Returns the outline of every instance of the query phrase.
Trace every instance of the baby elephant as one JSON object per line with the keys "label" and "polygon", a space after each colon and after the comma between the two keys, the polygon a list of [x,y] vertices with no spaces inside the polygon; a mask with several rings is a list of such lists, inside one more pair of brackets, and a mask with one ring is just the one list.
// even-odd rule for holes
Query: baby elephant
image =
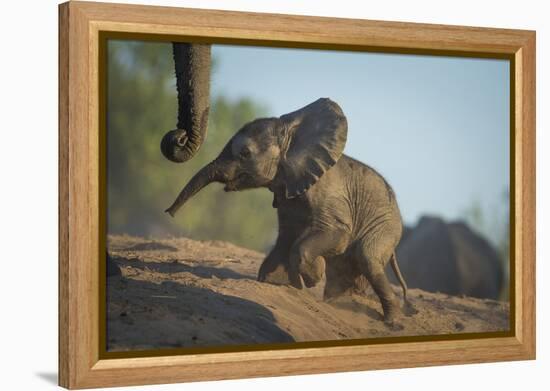
{"label": "baby elephant", "polygon": [[310,287],[316,284],[326,271],[326,290],[344,290],[352,287],[356,277],[365,276],[381,301],[385,321],[391,323],[400,311],[399,303],[384,272],[386,264],[390,261],[403,289],[406,301],[406,286],[397,265],[395,250],[402,234],[402,221],[394,193],[383,177],[370,167],[342,154],[347,139],[347,121],[340,107],[330,99],[322,98],[296,111],[277,118],[257,119],[247,124],[234,135],[216,159],[201,169],[187,184],[167,212],[173,216],[184,203],[209,183],[218,182],[225,184],[225,191],[238,191],[246,189],[265,187],[273,193],[273,206],[278,212],[279,234],[274,247],[261,266],[258,280],[291,285],[301,290],[303,284]]}

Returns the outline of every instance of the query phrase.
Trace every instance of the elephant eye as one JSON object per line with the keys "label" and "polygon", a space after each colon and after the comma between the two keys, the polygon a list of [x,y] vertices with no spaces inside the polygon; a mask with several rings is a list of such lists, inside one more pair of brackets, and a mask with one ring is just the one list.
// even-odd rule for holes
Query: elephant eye
{"label": "elephant eye", "polygon": [[251,154],[250,150],[247,148],[245,147],[240,151],[239,156],[242,159],[246,159],[250,158]]}

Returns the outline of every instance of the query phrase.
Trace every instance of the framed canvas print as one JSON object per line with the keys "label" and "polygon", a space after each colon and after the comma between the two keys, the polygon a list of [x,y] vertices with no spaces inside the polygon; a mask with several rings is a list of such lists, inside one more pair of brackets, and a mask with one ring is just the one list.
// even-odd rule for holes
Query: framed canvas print
{"label": "framed canvas print", "polygon": [[59,227],[59,382],[66,388],[83,388],[528,359],[535,359],[535,32],[528,31],[80,2],[59,5],[60,90]]}

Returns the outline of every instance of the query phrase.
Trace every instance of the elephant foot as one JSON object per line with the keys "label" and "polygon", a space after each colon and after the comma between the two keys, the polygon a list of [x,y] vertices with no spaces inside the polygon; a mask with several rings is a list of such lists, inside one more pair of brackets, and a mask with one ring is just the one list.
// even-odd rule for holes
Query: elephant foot
{"label": "elephant foot", "polygon": [[384,322],[385,324],[393,327],[395,323],[396,319],[397,319],[403,314],[400,307],[399,303],[395,300],[389,300],[381,299],[384,317]]}
{"label": "elephant foot", "polygon": [[385,318],[384,322],[385,326],[391,330],[394,331],[402,331],[404,328],[404,326],[394,320],[386,320]]}
{"label": "elephant foot", "polygon": [[297,289],[303,289],[304,283],[304,282],[300,274],[297,266],[293,266],[291,265],[288,275],[290,285]]}
{"label": "elephant foot", "polygon": [[304,285],[308,288],[313,287],[319,283],[323,277],[325,273],[325,261],[323,257],[317,256],[314,261],[310,262],[305,262],[300,265],[300,273],[303,279]]}
{"label": "elephant foot", "polygon": [[392,331],[400,331],[404,329],[403,325],[397,321],[401,314],[399,309],[396,310],[394,309],[390,310],[387,310],[389,311],[384,310],[384,325],[389,329]]}
{"label": "elephant foot", "polygon": [[397,312],[392,310],[393,311],[384,311],[383,319],[385,323],[389,324],[394,323],[398,316]]}
{"label": "elephant foot", "polygon": [[297,289],[303,289],[303,288],[305,284],[300,274],[298,274],[290,273],[289,278],[290,282],[289,285]]}
{"label": "elephant foot", "polygon": [[263,282],[269,283],[275,285],[289,285],[290,281],[288,273],[285,267],[281,264],[272,270],[268,272],[263,272],[261,269],[258,277],[258,281]]}

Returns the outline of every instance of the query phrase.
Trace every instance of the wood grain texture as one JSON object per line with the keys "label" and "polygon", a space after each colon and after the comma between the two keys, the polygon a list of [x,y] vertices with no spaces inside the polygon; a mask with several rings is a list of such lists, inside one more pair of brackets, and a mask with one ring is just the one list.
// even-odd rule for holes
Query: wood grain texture
{"label": "wood grain texture", "polygon": [[516,159],[516,165],[522,166],[522,183],[516,183],[515,193],[522,192],[522,215],[516,215],[516,220],[522,222],[522,230],[516,234],[521,235],[522,251],[517,256],[523,267],[521,279],[517,284],[521,292],[522,303],[518,306],[523,310],[521,322],[523,328],[522,333],[518,333],[529,356],[534,359],[536,354],[536,330],[535,311],[536,279],[535,275],[536,269],[536,173],[536,126],[535,122],[536,114],[536,39],[535,34],[531,33],[528,40],[521,49],[522,73],[518,76],[522,79],[521,90],[516,93],[521,94],[521,111],[520,116],[522,155],[521,160]]}
{"label": "wood grain texture", "polygon": [[502,53],[514,52],[525,43],[525,35],[523,31],[515,30],[441,25],[361,20],[320,17],[308,17],[289,15],[193,9],[117,4],[73,2],[94,20],[100,20],[105,23],[106,30],[211,37],[233,38],[288,42],[299,42],[421,49],[437,49]]}
{"label": "wood grain texture", "polygon": [[[71,2],[60,5],[59,12],[59,252],[59,381],[62,386],[72,388],[149,384],[190,381],[437,365],[527,359],[535,358],[535,33],[530,31],[278,15],[95,3]],[[261,44],[317,47],[335,45],[343,49],[427,53],[435,52],[475,56],[504,56],[514,60],[515,70],[512,94],[515,98],[514,126],[515,160],[512,167],[515,173],[515,249],[515,337],[429,342],[411,342],[374,345],[245,352],[201,354],[181,356],[117,359],[99,359],[99,215],[99,198],[100,152],[99,133],[98,52],[100,31],[143,33],[154,39],[197,37],[214,41],[243,39]]]}
{"label": "wood grain texture", "polygon": [[68,220],[69,210],[69,186],[68,181],[69,175],[68,142],[69,122],[69,78],[68,74],[69,66],[69,52],[68,48],[69,38],[69,18],[68,13],[69,7],[59,7],[59,111],[59,169],[58,184],[59,196],[58,200],[59,216],[58,222],[59,228],[59,249],[59,274],[58,278],[59,284],[58,290],[60,299],[58,304],[59,320],[59,364],[59,384],[69,384],[68,376],[70,372],[69,361],[70,353],[68,349],[69,345],[69,311],[68,307],[69,285],[68,265],[69,255],[69,224]]}

